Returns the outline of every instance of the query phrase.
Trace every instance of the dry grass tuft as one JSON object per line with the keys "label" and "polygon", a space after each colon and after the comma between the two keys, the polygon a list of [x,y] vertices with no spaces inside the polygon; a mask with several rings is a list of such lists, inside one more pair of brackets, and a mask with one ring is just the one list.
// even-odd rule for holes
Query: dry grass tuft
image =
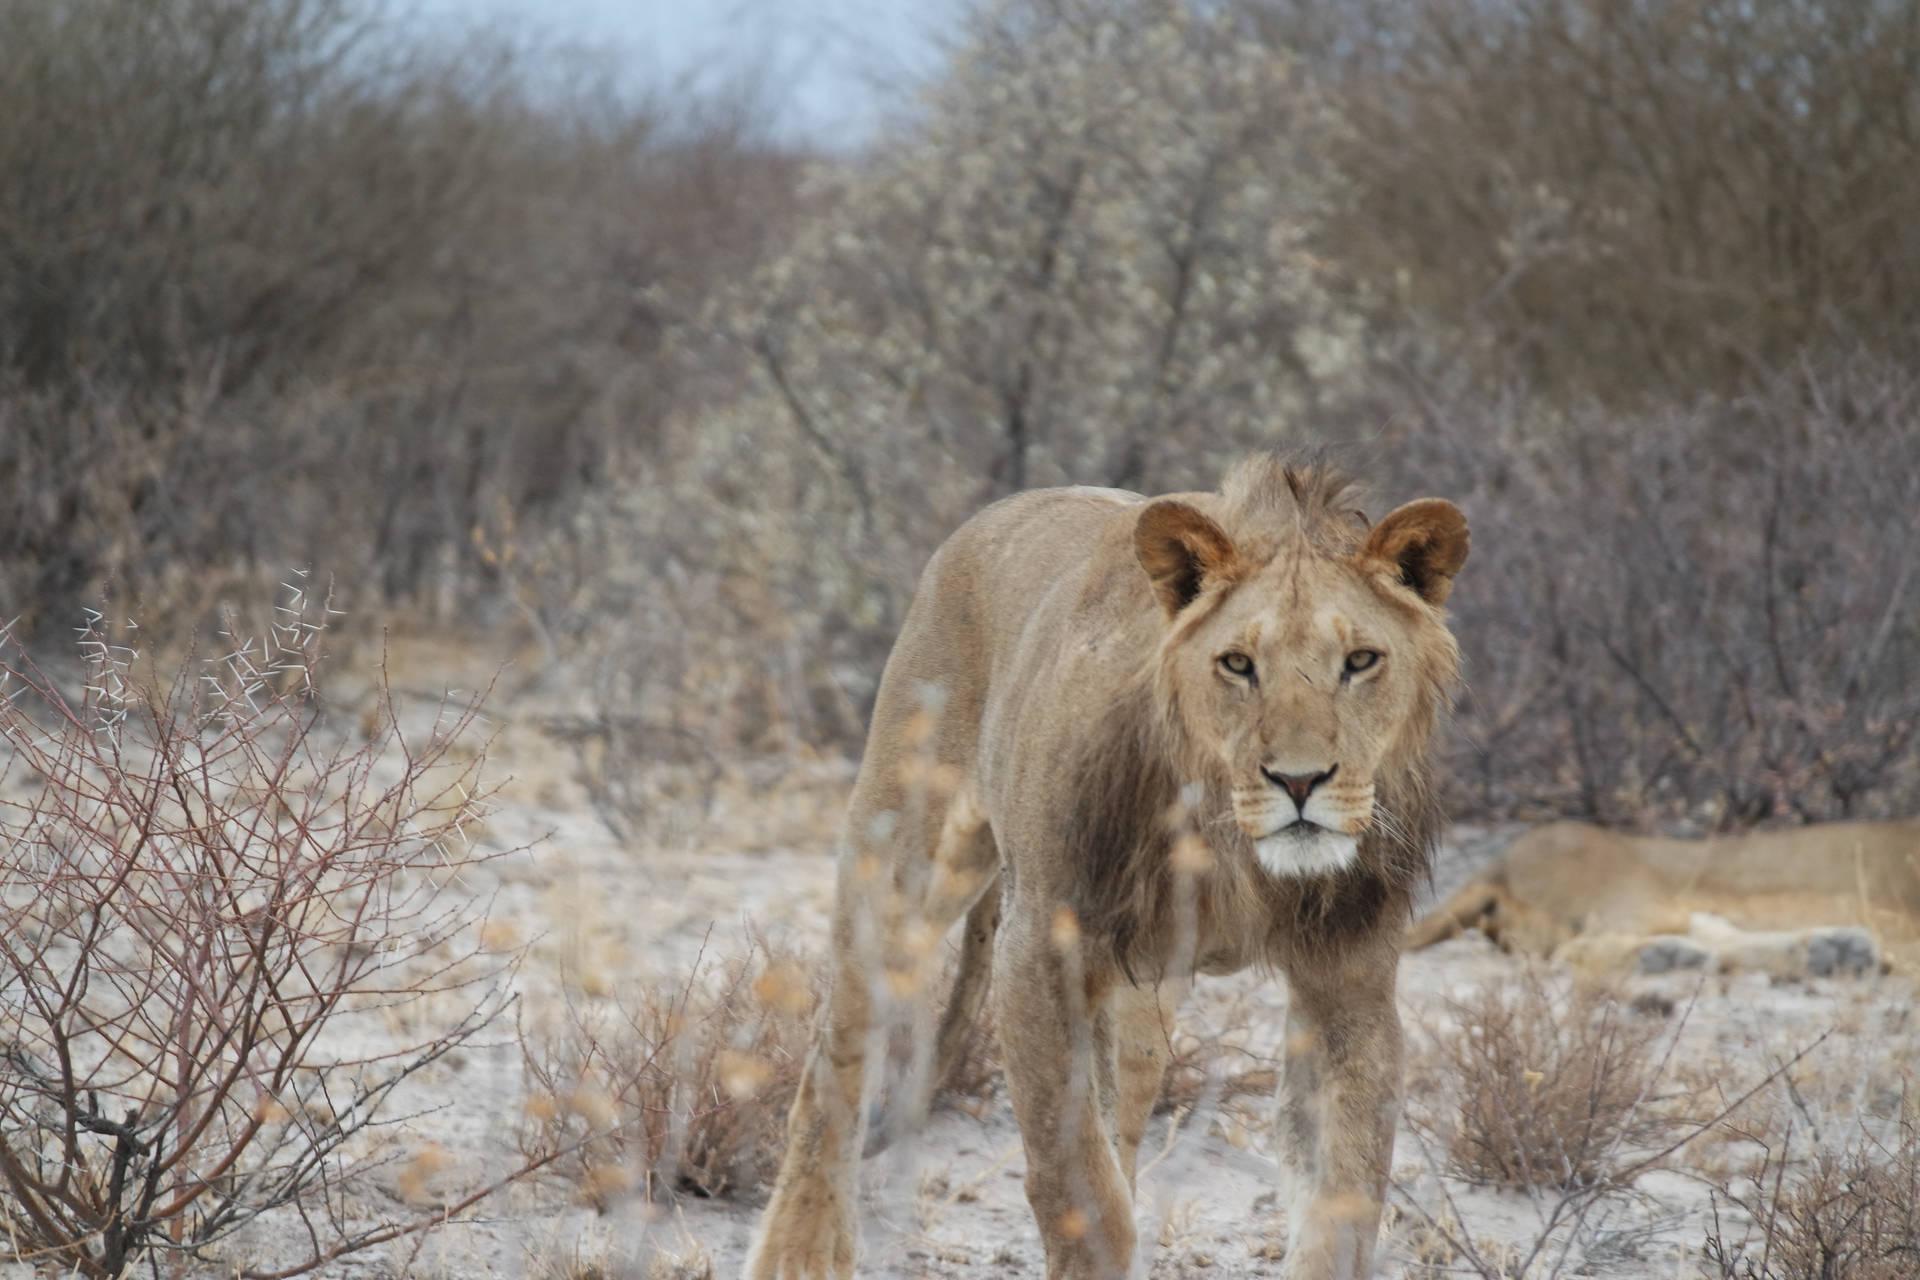
{"label": "dry grass tuft", "polygon": [[1675,1120],[1647,1106],[1662,1062],[1654,1051],[1660,1025],[1633,1017],[1614,992],[1582,985],[1559,997],[1536,974],[1507,983],[1490,984],[1450,1009],[1457,1028],[1428,1029],[1432,1065],[1451,1082],[1443,1104],[1411,1109],[1415,1125],[1445,1139],[1447,1172],[1471,1182],[1511,1187],[1582,1187],[1612,1180],[1621,1151],[1656,1140],[1674,1126]]}
{"label": "dry grass tuft", "polygon": [[1526,1275],[1530,1260],[1512,1245],[1485,1236],[1472,1240],[1463,1224],[1449,1211],[1436,1218],[1407,1213],[1390,1204],[1382,1218],[1383,1229],[1397,1242],[1397,1252],[1404,1264],[1401,1273],[1403,1280],[1444,1280],[1457,1275],[1473,1275],[1485,1280],[1516,1280]]}
{"label": "dry grass tuft", "polygon": [[555,1164],[584,1200],[602,1210],[630,1195],[652,1198],[680,1191],[711,1197],[735,1195],[758,1187],[775,1169],[784,1121],[804,1060],[813,1014],[822,992],[813,970],[797,954],[757,936],[746,952],[719,965],[706,965],[704,951],[684,980],[647,984],[634,1003],[603,1007],[569,1001],[564,1022],[553,1036],[522,1035],[531,1099],[522,1125],[521,1148],[530,1158],[579,1145]]}
{"label": "dry grass tuft", "polygon": [[535,1280],[713,1280],[714,1265],[705,1245],[694,1236],[681,1214],[676,1213],[670,1225],[659,1210],[643,1211],[639,1239],[632,1238],[635,1221],[602,1219],[575,1230],[556,1223],[549,1239],[527,1251],[527,1273]]}
{"label": "dry grass tuft", "polygon": [[[1393,1191],[1408,1212],[1392,1220],[1410,1280],[1459,1274],[1495,1280],[1547,1275],[1608,1274],[1621,1259],[1642,1257],[1644,1245],[1678,1219],[1660,1219],[1660,1202],[1635,1184],[1640,1176],[1711,1135],[1725,1141],[1754,1141],[1729,1121],[1778,1083],[1799,1106],[1791,1075],[1829,1038],[1822,1033],[1754,1080],[1735,1068],[1687,1084],[1675,1058],[1692,1004],[1671,1021],[1637,1018],[1631,1003],[1609,989],[1580,985],[1562,991],[1531,970],[1521,977],[1489,983],[1466,1000],[1452,1003],[1447,1025],[1428,1024],[1411,1064],[1407,1118],[1425,1154],[1433,1185],[1396,1171]],[[1517,1241],[1502,1226],[1485,1235],[1465,1214],[1450,1185],[1457,1178],[1523,1192],[1535,1222]],[[1758,1223],[1759,1177],[1737,1183],[1754,1195],[1743,1201],[1693,1161],[1691,1175],[1714,1185]],[[1829,1273],[1752,1270],[1735,1250],[1722,1280],[1776,1280]],[[1861,1272],[1873,1280],[1902,1272]],[[1809,1203],[1832,1205],[1817,1194]]]}

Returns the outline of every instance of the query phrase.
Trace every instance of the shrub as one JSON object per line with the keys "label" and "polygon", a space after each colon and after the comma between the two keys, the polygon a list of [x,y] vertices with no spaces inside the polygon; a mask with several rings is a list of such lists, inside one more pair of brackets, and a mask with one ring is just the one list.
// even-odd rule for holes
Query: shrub
{"label": "shrub", "polygon": [[1268,43],[1290,50],[1323,99],[1327,198],[1309,236],[1343,304],[1366,316],[1372,386],[1327,433],[1366,439],[1394,493],[1428,489],[1461,500],[1476,527],[1474,562],[1453,602],[1471,684],[1453,767],[1458,802],[1487,813],[1575,814],[1618,824],[1740,829],[1759,822],[1905,815],[1920,801],[1911,748],[1920,718],[1912,666],[1920,622],[1902,531],[1919,495],[1907,461],[1920,446],[1920,402],[1906,356],[1920,321],[1920,236],[1893,211],[1915,202],[1918,24],[1903,5],[1802,3],[1411,0],[1248,0],[1243,8]]}
{"label": "shrub", "polygon": [[1475,524],[1474,560],[1450,603],[1470,674],[1452,766],[1460,805],[1496,813],[1522,807],[1632,824],[1677,817],[1707,828],[1742,828],[1757,822],[1903,816],[1920,804],[1920,779],[1911,751],[1920,722],[1920,586],[1914,579],[1907,516],[1920,502],[1920,381],[1908,370],[1867,358],[1799,371],[1749,396],[1635,413],[1560,412],[1527,395],[1492,399],[1459,389],[1429,397],[1385,456],[1387,477],[1454,496]]}
{"label": "shrub", "polygon": [[1016,489],[1068,480],[1129,485],[1213,481],[1220,463],[1250,445],[1299,434],[1318,406],[1342,395],[1356,359],[1303,251],[1306,211],[1319,197],[1308,150],[1317,112],[1286,55],[1255,43],[1229,14],[1158,0],[1010,0],[968,17],[949,68],[928,90],[922,112],[862,158],[810,170],[792,239],[679,335],[687,361],[732,380],[693,422],[666,431],[649,484],[612,501],[629,541],[660,552],[607,587],[666,649],[620,655],[620,682],[754,739],[765,725],[812,740],[855,739],[912,583],[931,548],[978,505]]}
{"label": "shrub", "polygon": [[1747,1228],[1736,1236],[1720,1223],[1718,1211],[1703,1250],[1712,1274],[1728,1280],[1899,1280],[1913,1275],[1920,1258],[1920,1128],[1907,1116],[1885,1137],[1862,1131],[1842,1147],[1816,1150],[1811,1156],[1793,1160],[1791,1128],[1755,1162],[1738,1189],[1720,1186],[1719,1196],[1745,1212]]}
{"label": "shrub", "polygon": [[733,1196],[755,1190],[775,1172],[787,1113],[804,1061],[819,991],[798,957],[759,938],[745,953],[709,967],[703,951],[683,980],[645,985],[631,1002],[603,1006],[569,1002],[559,1026],[522,1031],[530,1101],[521,1131],[522,1151],[530,1161],[557,1160],[556,1172],[574,1183],[583,1199],[603,1209],[629,1193],[658,1198],[683,1190],[704,1196]]}
{"label": "shrub", "polygon": [[[728,328],[758,359],[760,379],[843,486],[863,529],[889,516],[872,507],[926,444],[975,500],[1072,475],[1130,487],[1152,476],[1196,473],[1243,442],[1286,431],[1346,369],[1316,283],[1300,251],[1305,219],[1319,197],[1305,159],[1317,118],[1286,54],[1256,44],[1236,22],[1162,0],[1016,0],[987,7],[970,19],[951,67],[932,89],[925,118],[836,183],[829,209],[751,286]],[[874,456],[876,438],[899,454]]]}
{"label": "shrub", "polygon": [[[1677,1080],[1665,1086],[1673,1095],[1697,1100],[1688,1108],[1656,1094],[1675,1059],[1691,1004],[1665,1034],[1646,1014],[1672,1015],[1659,1001],[1622,1002],[1615,993],[1589,985],[1556,991],[1537,970],[1486,984],[1464,1000],[1450,1003],[1447,1020],[1424,1023],[1410,1059],[1406,1117],[1425,1157],[1427,1172],[1410,1183],[1396,1172],[1392,1190],[1408,1213],[1397,1215],[1412,1262],[1408,1275],[1472,1274],[1484,1280],[1507,1280],[1536,1275],[1607,1274],[1624,1259],[1637,1257],[1673,1220],[1629,1210],[1651,1203],[1635,1181],[1704,1135],[1734,1133],[1730,1120],[1764,1091],[1784,1080],[1828,1038],[1824,1033],[1789,1055],[1767,1055],[1773,1067],[1757,1080],[1718,1062],[1704,1091]],[[1517,1241],[1506,1222],[1487,1235],[1455,1195],[1448,1176],[1518,1190],[1529,1203],[1534,1221]]]}
{"label": "shrub", "polygon": [[1657,1024],[1636,1020],[1612,994],[1582,986],[1559,1000],[1536,973],[1505,985],[1488,984],[1474,996],[1449,1008],[1455,1028],[1428,1031],[1439,1070],[1452,1082],[1443,1114],[1416,1115],[1425,1128],[1444,1136],[1447,1171],[1469,1181],[1511,1187],[1585,1187],[1608,1181],[1626,1164],[1621,1157],[1663,1133],[1672,1123],[1648,1106],[1660,1063],[1654,1054]]}
{"label": "shrub", "polygon": [[[289,1215],[301,1225],[289,1258],[225,1257],[234,1275],[290,1274],[446,1219],[447,1211],[368,1223],[352,1218],[347,1202],[367,1168],[366,1136],[390,1120],[395,1092],[411,1076],[472,1038],[494,1009],[465,901],[441,890],[483,858],[465,835],[484,807],[474,707],[447,707],[427,732],[403,730],[386,703],[368,741],[354,746],[323,726],[307,682],[326,614],[294,594],[267,631],[161,681],[94,616],[84,639],[86,697],[76,702],[18,649],[0,661],[0,941],[0,1216],[8,1255],[52,1259],[84,1276],[117,1277],[141,1257],[206,1256],[262,1215]],[[428,1014],[411,1037],[354,1034],[364,1017],[393,1009]],[[438,1022],[426,1004],[450,993],[458,1012]]]}

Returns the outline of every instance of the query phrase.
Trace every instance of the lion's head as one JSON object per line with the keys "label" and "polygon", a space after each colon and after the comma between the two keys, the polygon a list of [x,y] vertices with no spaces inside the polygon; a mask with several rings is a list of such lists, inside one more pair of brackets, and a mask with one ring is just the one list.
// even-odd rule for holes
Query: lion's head
{"label": "lion's head", "polygon": [[1466,520],[1450,502],[1429,498],[1403,505],[1369,530],[1363,515],[1342,502],[1345,482],[1324,473],[1291,470],[1258,458],[1229,475],[1214,516],[1179,498],[1147,504],[1134,529],[1137,554],[1169,621],[1155,667],[1156,694],[1188,744],[1215,765],[1229,783],[1233,821],[1253,842],[1261,866],[1277,877],[1337,872],[1357,860],[1361,838],[1381,819],[1375,802],[1379,778],[1421,769],[1435,718],[1458,671],[1458,651],[1439,611],[1469,550]]}
{"label": "lion's head", "polygon": [[1410,502],[1371,526],[1337,474],[1256,457],[1233,470],[1218,493],[1159,498],[1139,509],[1133,546],[1160,619],[1136,685],[1121,691],[1089,742],[1065,836],[1078,871],[1077,907],[1092,926],[1111,938],[1123,965],[1164,959],[1174,924],[1170,847],[1183,828],[1201,837],[1213,852],[1191,898],[1205,934],[1220,939],[1221,963],[1271,945],[1267,930],[1291,918],[1299,946],[1343,931],[1368,930],[1407,907],[1411,886],[1424,871],[1439,821],[1430,786],[1429,740],[1458,673],[1459,655],[1441,608],[1468,553],[1468,528],[1458,508],[1438,498]]}

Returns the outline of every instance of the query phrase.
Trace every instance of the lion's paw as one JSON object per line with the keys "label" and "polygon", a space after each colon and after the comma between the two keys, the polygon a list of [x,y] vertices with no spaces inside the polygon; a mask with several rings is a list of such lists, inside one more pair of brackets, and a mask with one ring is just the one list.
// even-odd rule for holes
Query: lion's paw
{"label": "lion's paw", "polygon": [[1879,958],[1874,939],[1864,929],[1844,928],[1818,932],[1809,937],[1807,947],[1807,972],[1813,976],[1857,976],[1874,971],[1879,967]]}
{"label": "lion's paw", "polygon": [[846,1280],[853,1275],[856,1242],[851,1223],[829,1203],[833,1197],[813,1197],[802,1195],[777,1196],[770,1205],[743,1270],[744,1280]]}
{"label": "lion's paw", "polygon": [[1662,936],[1650,940],[1638,950],[1635,966],[1640,973],[1655,974],[1682,969],[1698,969],[1706,967],[1713,959],[1713,953],[1681,936]]}
{"label": "lion's paw", "polygon": [[[798,1245],[787,1242],[766,1246],[751,1255],[743,1272],[746,1280],[847,1280],[854,1274],[851,1262],[844,1266],[835,1265],[833,1259],[840,1254],[839,1242],[828,1241]],[[851,1257],[851,1241],[846,1241],[847,1257]]]}

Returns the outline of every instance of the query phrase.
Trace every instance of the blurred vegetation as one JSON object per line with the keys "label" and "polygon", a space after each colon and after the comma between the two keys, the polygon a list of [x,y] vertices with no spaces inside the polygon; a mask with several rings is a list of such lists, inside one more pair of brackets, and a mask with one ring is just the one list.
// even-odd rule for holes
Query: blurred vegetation
{"label": "blurred vegetation", "polygon": [[750,111],[620,95],[482,40],[422,50],[358,0],[0,0],[0,602],[28,628],[56,628],[100,592],[200,621],[224,593],[303,562],[403,619],[496,623],[535,641],[595,714],[609,771],[663,754],[858,744],[867,702],[920,563],[976,506],[1023,485],[1081,481],[1159,490],[1206,483],[1246,448],[1334,448],[1391,501],[1435,491],[1462,501],[1477,537],[1453,607],[1470,667],[1450,776],[1466,810],[1718,826],[1920,809],[1920,590],[1911,570],[1920,500],[1920,223],[1920,14],[1890,0],[1510,0],[1008,0],[966,18],[946,69],[865,153],[809,156],[770,147]]}
{"label": "blurred vegetation", "polygon": [[1326,87],[1342,127],[1325,154],[1344,180],[1339,216],[1323,223],[1320,243],[1366,308],[1391,325],[1414,324],[1451,355],[1556,399],[1588,397],[1611,406],[1639,406],[1770,385],[1785,370],[1863,351],[1898,360],[1919,334],[1920,208],[1920,9],[1901,0],[1342,0],[1250,0],[1265,38],[1298,46]]}
{"label": "blurred vegetation", "polygon": [[758,182],[787,162],[762,155],[725,119],[695,127],[596,89],[592,67],[567,96],[504,45],[473,39],[441,51],[409,46],[372,5],[346,0],[0,0],[0,375],[0,596],[31,625],[58,625],[109,580],[143,609],[203,617],[220,590],[311,558],[354,591],[449,612],[436,593],[473,594],[493,576],[470,546],[475,530],[559,516],[582,491],[608,482],[617,445],[643,442],[673,398],[660,350],[670,299],[756,235]]}

